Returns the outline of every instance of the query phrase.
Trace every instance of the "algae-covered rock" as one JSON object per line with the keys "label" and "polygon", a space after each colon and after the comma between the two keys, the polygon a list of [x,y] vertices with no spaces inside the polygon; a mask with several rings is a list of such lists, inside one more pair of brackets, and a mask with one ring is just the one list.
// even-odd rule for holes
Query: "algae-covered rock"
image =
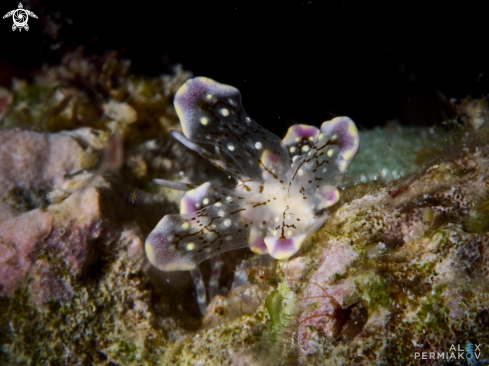
{"label": "algae-covered rock", "polygon": [[[450,130],[379,129],[361,134],[362,149],[345,182],[340,203],[331,208],[328,222],[305,242],[300,251],[288,261],[259,260],[244,250],[227,253],[219,283],[220,291],[201,318],[195,298],[195,291],[188,272],[162,273],[153,269],[144,256],[143,241],[163,215],[176,212],[181,194],[155,186],[153,177],[189,182],[223,181],[227,179],[171,139],[168,130],[180,128],[171,103],[174,94],[190,74],[177,67],[173,76],[129,78],[129,64],[110,55],[105,58],[85,58],[80,52],[67,56],[60,66],[46,67],[32,84],[18,81],[0,102],[0,116],[4,130],[0,131],[0,364],[14,365],[284,365],[417,364],[423,352],[446,353],[445,359],[432,362],[449,364],[451,345],[483,344],[479,360],[487,359],[489,336],[489,275],[488,191],[489,153],[484,102],[468,104],[463,112],[476,121]],[[391,140],[393,154],[379,153],[369,141]],[[206,283],[212,271],[206,262],[201,266]],[[412,153],[402,161],[403,151]]]}

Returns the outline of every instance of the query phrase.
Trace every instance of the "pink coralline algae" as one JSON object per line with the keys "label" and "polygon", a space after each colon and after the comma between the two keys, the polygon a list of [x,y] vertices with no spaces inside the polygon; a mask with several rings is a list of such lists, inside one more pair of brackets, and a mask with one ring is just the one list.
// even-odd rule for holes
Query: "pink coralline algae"
{"label": "pink coralline algae", "polygon": [[336,310],[334,305],[330,298],[333,297],[341,306],[350,297],[355,288],[354,284],[349,279],[335,284],[335,276],[344,274],[348,266],[351,265],[358,256],[349,246],[341,243],[332,241],[328,247],[324,249],[322,256],[319,260],[321,264],[311,279],[303,293],[304,297],[301,301],[300,309],[304,309],[298,319],[297,336],[299,346],[304,354],[311,354],[316,348],[313,338],[318,331],[329,336],[336,336],[337,328],[336,319],[325,314],[335,315]]}
{"label": "pink coralline algae", "polygon": [[[79,156],[83,150],[75,139],[63,134],[47,134],[16,130],[0,132],[0,208],[0,293],[11,295],[21,285],[30,282],[29,287],[38,302],[42,303],[54,298],[67,302],[71,295],[71,288],[54,274],[52,269],[41,253],[46,250],[58,256],[72,274],[79,275],[84,271],[90,261],[93,250],[91,243],[99,237],[104,227],[100,218],[99,195],[95,188],[89,187],[79,192],[70,188],[73,183],[67,176],[80,171]],[[46,193],[53,190],[58,190],[66,193],[67,198],[58,203],[47,204]]]}

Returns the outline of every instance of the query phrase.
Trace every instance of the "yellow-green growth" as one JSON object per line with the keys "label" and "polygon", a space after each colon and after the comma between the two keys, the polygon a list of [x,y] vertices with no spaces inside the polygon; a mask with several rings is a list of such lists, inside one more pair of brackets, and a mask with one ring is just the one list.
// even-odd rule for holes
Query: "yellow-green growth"
{"label": "yellow-green growth", "polygon": [[489,229],[489,210],[485,210],[477,214],[471,215],[469,219],[465,221],[463,225],[465,230],[466,231],[472,233],[481,233],[479,234],[486,233]]}
{"label": "yellow-green growth", "polygon": [[291,319],[294,313],[296,301],[295,295],[285,281],[280,283],[276,291],[274,291],[266,298],[265,303],[266,306],[270,315],[270,322],[272,341],[280,339]]}
{"label": "yellow-green growth", "polygon": [[431,296],[427,296],[426,301],[421,302],[419,310],[416,314],[420,320],[421,324],[436,331],[440,331],[447,323],[447,319],[449,314],[449,310],[444,304],[444,291],[447,285],[437,285],[431,293]]}
{"label": "yellow-green growth", "polygon": [[390,302],[390,289],[388,284],[386,280],[380,276],[372,273],[364,274],[359,276],[355,279],[355,283],[356,287],[361,294],[362,295],[362,299],[368,302],[370,307],[374,309],[378,307],[379,305],[384,306],[388,306]]}

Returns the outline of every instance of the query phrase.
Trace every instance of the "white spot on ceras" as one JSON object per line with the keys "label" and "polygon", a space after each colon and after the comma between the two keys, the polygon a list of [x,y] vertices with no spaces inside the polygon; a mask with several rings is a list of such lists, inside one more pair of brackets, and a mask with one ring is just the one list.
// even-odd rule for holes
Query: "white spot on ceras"
{"label": "white spot on ceras", "polygon": [[287,232],[287,236],[290,236],[288,237],[292,236],[293,232],[290,230],[288,231]]}
{"label": "white spot on ceras", "polygon": [[217,207],[221,207],[222,205],[222,203],[220,202],[218,202],[214,205]]}
{"label": "white spot on ceras", "polygon": [[327,168],[323,168],[322,171],[322,173],[325,173],[327,170]]}
{"label": "white spot on ceras", "polygon": [[206,198],[203,200],[203,204],[206,205],[209,203],[209,200],[210,199]]}
{"label": "white spot on ceras", "polygon": [[200,208],[201,204],[200,206],[200,203],[196,203],[195,206],[196,208]]}
{"label": "white spot on ceras", "polygon": [[338,137],[337,134],[333,134],[331,138],[332,141],[335,141],[337,138]]}
{"label": "white spot on ceras", "polygon": [[334,150],[333,149],[329,149],[327,152],[328,157],[329,157],[333,156],[334,152]]}
{"label": "white spot on ceras", "polygon": [[294,153],[296,149],[293,145],[292,147],[290,147],[289,151],[292,153]]}
{"label": "white spot on ceras", "polygon": [[251,122],[251,119],[248,117],[245,118],[245,119],[248,124]]}
{"label": "white spot on ceras", "polygon": [[229,110],[225,108],[221,108],[223,109],[219,109],[221,110],[218,112],[222,113],[220,114],[226,117],[227,116],[229,116]]}
{"label": "white spot on ceras", "polygon": [[304,173],[302,168],[298,170],[297,174],[300,176],[304,175],[302,174]]}
{"label": "white spot on ceras", "polygon": [[291,215],[287,215],[286,218],[288,220],[292,219],[291,218]]}
{"label": "white spot on ceras", "polygon": [[322,132],[321,134],[319,134],[318,138],[319,140],[323,139],[324,135]]}
{"label": "white spot on ceras", "polygon": [[191,251],[195,249],[195,244],[193,243],[188,243],[186,246],[186,250],[189,251]]}
{"label": "white spot on ceras", "polygon": [[275,217],[275,222],[278,222],[279,221],[279,217],[277,217],[279,216]]}
{"label": "white spot on ceras", "polygon": [[231,226],[232,221],[229,219],[225,219],[223,222],[224,226],[228,226],[227,227]]}
{"label": "white spot on ceras", "polygon": [[222,217],[226,216],[225,215],[225,212],[223,210],[219,210],[221,211],[218,211],[218,215]]}
{"label": "white spot on ceras", "polygon": [[202,117],[200,120],[201,124],[205,126],[206,125],[209,123],[209,119],[206,117]]}
{"label": "white spot on ceras", "polygon": [[235,151],[233,150],[235,149],[233,145],[229,144],[228,146],[227,144],[227,148],[231,151]]}
{"label": "white spot on ceras", "polygon": [[183,223],[181,227],[185,230],[189,228],[190,227],[189,223]]}
{"label": "white spot on ceras", "polygon": [[302,139],[300,137],[296,137],[295,140],[297,142],[298,142]]}
{"label": "white spot on ceras", "polygon": [[301,152],[306,152],[310,150],[310,146],[308,145],[303,145],[301,149],[303,151]]}
{"label": "white spot on ceras", "polygon": [[277,235],[277,230],[273,230],[275,231],[272,231],[272,235],[275,236]]}
{"label": "white spot on ceras", "polygon": [[230,202],[234,199],[230,196],[227,196],[226,199],[229,203]]}
{"label": "white spot on ceras", "polygon": [[211,100],[213,96],[211,95],[213,94],[207,94],[206,97],[208,100]]}
{"label": "white spot on ceras", "polygon": [[258,150],[259,150],[263,147],[262,146],[261,142],[256,142],[255,144],[255,148]]}
{"label": "white spot on ceras", "polygon": [[232,104],[230,105],[235,106],[235,104],[234,99],[233,101],[230,97],[228,100],[229,104]]}
{"label": "white spot on ceras", "polygon": [[314,137],[312,136],[310,136],[309,139],[310,141],[314,141]]}

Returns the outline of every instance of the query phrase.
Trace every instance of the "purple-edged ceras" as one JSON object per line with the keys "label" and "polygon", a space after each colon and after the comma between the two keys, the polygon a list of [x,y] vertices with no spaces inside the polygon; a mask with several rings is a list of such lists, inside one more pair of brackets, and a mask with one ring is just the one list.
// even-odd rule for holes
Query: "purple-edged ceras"
{"label": "purple-edged ceras", "polygon": [[[313,126],[301,125],[291,126],[283,141],[253,121],[243,109],[240,93],[236,88],[218,83],[207,78],[199,77],[187,81],[176,94],[174,104],[182,125],[183,135],[173,130],[172,135],[186,146],[210,161],[236,181],[236,186],[231,188],[217,187],[208,182],[186,192],[181,201],[179,214],[165,215],[148,237],[145,244],[147,256],[153,265],[164,271],[192,270],[203,260],[230,250],[246,247],[259,254],[269,253],[274,259],[287,259],[298,251],[308,235],[319,229],[328,218],[327,208],[336,203],[341,197],[337,187],[359,148],[359,136],[355,124],[347,117],[338,117],[323,123],[320,129]],[[178,189],[188,189],[186,184],[158,181],[163,184]],[[214,149],[205,148],[201,145],[213,145]]]}

